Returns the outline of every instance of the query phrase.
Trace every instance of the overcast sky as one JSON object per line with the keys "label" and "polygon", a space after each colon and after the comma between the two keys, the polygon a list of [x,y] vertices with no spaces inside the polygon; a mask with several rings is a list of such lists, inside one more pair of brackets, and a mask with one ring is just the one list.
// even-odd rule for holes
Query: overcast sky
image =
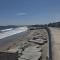
{"label": "overcast sky", "polygon": [[47,23],[52,22],[60,21],[60,0],[0,0],[0,25],[12,25],[10,24],[16,25],[14,24],[18,25],[22,25],[25,24],[23,25],[30,24],[43,24]]}

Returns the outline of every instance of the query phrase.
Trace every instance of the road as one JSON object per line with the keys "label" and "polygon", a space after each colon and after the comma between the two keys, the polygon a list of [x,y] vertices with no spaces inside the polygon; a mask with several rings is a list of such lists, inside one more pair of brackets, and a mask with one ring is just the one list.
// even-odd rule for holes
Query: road
{"label": "road", "polygon": [[52,60],[60,60],[60,28],[50,28],[51,32],[51,38],[52,50]]}

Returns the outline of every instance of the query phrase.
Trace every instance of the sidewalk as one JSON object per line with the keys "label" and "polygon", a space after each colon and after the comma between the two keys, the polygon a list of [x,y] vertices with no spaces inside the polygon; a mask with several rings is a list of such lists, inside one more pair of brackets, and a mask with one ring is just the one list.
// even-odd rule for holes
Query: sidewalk
{"label": "sidewalk", "polygon": [[51,38],[52,42],[52,60],[60,60],[60,29],[58,28],[50,28],[51,32],[52,40]]}

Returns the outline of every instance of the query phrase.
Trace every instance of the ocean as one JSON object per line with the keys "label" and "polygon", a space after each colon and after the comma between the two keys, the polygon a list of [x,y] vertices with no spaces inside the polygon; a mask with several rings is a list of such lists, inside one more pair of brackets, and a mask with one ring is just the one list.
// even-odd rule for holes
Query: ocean
{"label": "ocean", "polygon": [[17,41],[15,40],[25,34],[27,30],[25,31],[23,31],[12,35],[5,37],[1,39],[0,40],[0,47],[2,47],[12,42]]}

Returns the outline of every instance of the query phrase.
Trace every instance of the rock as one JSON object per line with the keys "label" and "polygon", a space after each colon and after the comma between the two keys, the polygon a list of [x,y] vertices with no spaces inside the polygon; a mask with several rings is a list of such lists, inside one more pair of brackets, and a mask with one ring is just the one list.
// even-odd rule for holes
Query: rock
{"label": "rock", "polygon": [[22,56],[20,57],[22,58],[30,60],[39,60],[37,59],[41,56],[41,52],[38,52],[42,49],[40,48],[35,48],[38,46],[33,46],[26,48],[24,51]]}
{"label": "rock", "polygon": [[43,45],[44,43],[43,39],[38,39],[34,40],[30,40],[28,41],[33,42],[40,45]]}

